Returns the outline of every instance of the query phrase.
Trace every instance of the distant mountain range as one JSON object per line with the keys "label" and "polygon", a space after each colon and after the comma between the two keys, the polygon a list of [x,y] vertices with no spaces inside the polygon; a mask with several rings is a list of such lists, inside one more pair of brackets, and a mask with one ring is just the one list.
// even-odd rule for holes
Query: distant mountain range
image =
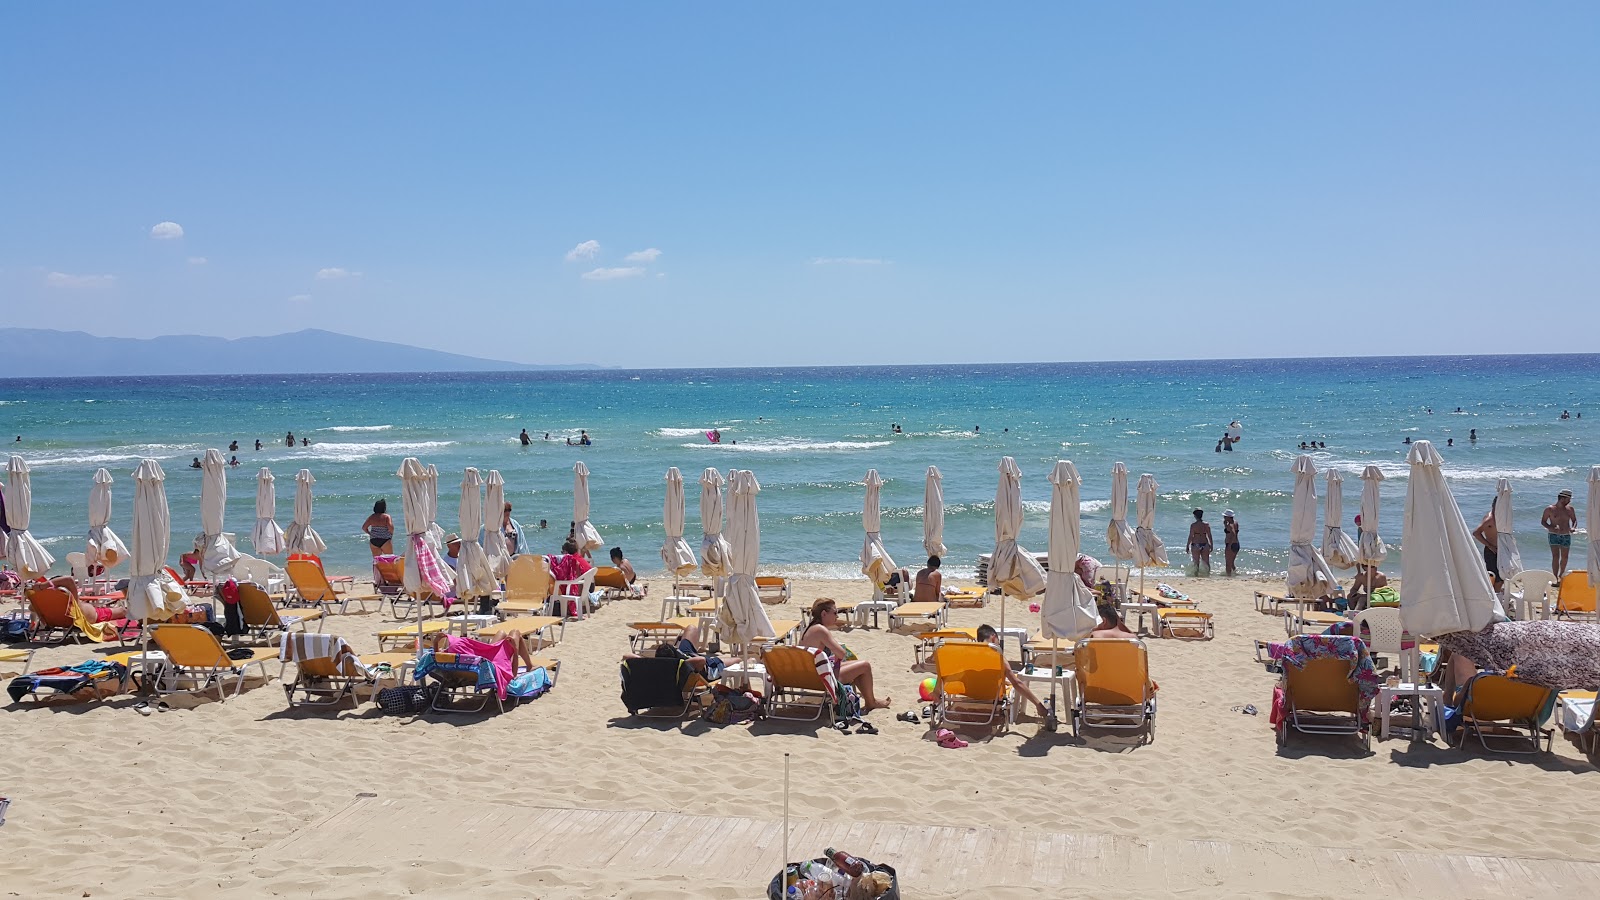
{"label": "distant mountain range", "polygon": [[0,377],[43,377],[265,374],[305,373],[466,372],[596,369],[595,365],[540,366],[479,358],[312,329],[272,336],[230,339],[185,334],[145,339],[102,337],[86,333],[44,329],[0,328],[0,344],[5,350]]}

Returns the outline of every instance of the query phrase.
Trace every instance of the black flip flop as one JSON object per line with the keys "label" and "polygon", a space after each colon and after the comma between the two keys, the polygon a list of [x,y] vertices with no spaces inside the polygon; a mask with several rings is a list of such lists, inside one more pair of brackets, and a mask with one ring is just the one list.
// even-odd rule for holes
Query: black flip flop
{"label": "black flip flop", "polygon": [[897,715],[896,720],[908,722],[914,724],[920,724],[921,720],[916,712],[903,712]]}
{"label": "black flip flop", "polygon": [[878,729],[869,722],[863,721],[855,733],[858,734],[869,734],[874,735],[879,733]]}
{"label": "black flip flop", "polygon": [[841,734],[850,734],[850,722],[843,720],[839,720],[834,723],[833,727],[841,732]]}

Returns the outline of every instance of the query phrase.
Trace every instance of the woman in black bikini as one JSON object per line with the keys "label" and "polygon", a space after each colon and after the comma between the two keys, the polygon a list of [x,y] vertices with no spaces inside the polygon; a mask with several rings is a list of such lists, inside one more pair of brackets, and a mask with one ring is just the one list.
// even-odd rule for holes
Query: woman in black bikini
{"label": "woman in black bikini", "polygon": [[1199,575],[1202,565],[1208,576],[1210,571],[1210,556],[1213,546],[1213,537],[1210,525],[1203,521],[1203,510],[1196,508],[1193,512],[1195,521],[1191,525],[1187,543],[1187,547],[1195,567],[1195,574]]}
{"label": "woman in black bikini", "polygon": [[1239,534],[1239,526],[1231,509],[1224,509],[1224,518],[1225,568],[1225,574],[1231,576],[1236,574],[1236,558],[1240,549]]}
{"label": "woman in black bikini", "polygon": [[362,531],[369,536],[370,549],[373,556],[392,554],[392,541],[394,533],[392,518],[386,513],[386,500],[381,498],[373,505],[373,513],[363,522]]}

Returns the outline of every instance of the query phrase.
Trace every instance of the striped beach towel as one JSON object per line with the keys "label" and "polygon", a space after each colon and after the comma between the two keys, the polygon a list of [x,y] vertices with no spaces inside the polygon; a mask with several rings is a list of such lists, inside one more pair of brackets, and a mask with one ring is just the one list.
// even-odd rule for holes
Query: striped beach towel
{"label": "striped beach towel", "polygon": [[280,657],[285,662],[298,662],[316,659],[330,659],[335,661],[342,675],[370,677],[370,673],[360,662],[353,649],[343,638],[336,635],[317,633],[285,633],[280,640]]}

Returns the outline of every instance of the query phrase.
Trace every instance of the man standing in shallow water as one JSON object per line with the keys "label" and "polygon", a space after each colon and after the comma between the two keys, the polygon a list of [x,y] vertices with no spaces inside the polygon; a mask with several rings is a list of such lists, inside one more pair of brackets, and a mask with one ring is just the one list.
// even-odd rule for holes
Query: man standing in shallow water
{"label": "man standing in shallow water", "polygon": [[1576,525],[1576,511],[1571,505],[1572,491],[1564,489],[1559,492],[1555,503],[1545,508],[1540,522],[1548,533],[1548,540],[1552,556],[1552,571],[1558,580],[1562,578],[1567,568],[1573,532]]}

